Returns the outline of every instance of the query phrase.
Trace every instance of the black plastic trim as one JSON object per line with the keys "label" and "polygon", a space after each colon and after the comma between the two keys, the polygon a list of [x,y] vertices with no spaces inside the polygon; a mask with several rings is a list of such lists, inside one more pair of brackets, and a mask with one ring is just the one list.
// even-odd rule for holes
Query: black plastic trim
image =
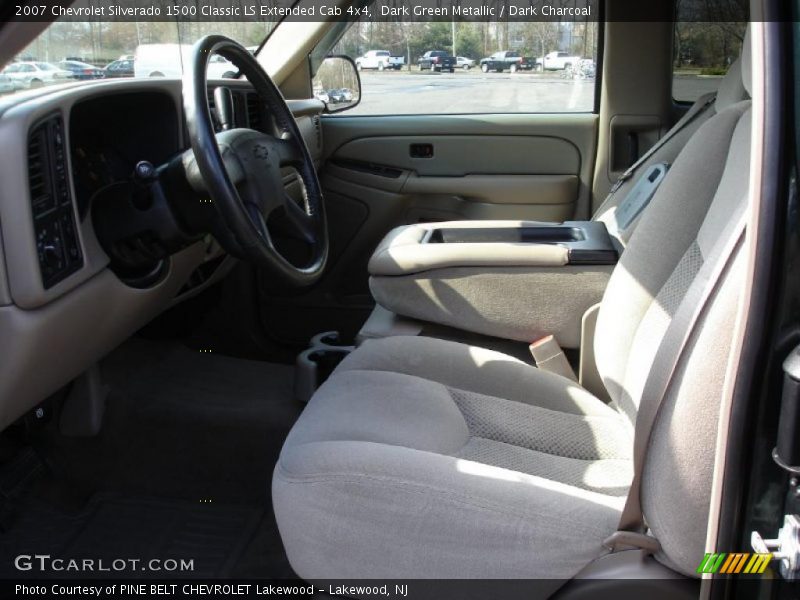
{"label": "black plastic trim", "polygon": [[569,264],[614,265],[618,260],[618,254],[604,223],[595,221],[574,221],[569,222],[520,227],[474,228],[450,228],[432,229],[425,243],[506,243],[529,244],[550,244],[568,248]]}

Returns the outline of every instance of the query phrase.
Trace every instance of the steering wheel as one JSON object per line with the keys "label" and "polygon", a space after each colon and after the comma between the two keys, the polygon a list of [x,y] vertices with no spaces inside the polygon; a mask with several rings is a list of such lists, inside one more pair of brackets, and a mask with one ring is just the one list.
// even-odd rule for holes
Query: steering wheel
{"label": "steering wheel", "polygon": [[[323,274],[329,247],[323,197],[313,162],[296,122],[280,91],[252,54],[238,43],[224,36],[210,35],[199,40],[192,49],[191,62],[183,80],[183,101],[187,126],[191,141],[191,151],[186,153],[183,160],[187,180],[194,189],[210,196],[218,216],[213,230],[219,241],[230,253],[272,271],[287,283],[299,286],[312,284]],[[252,85],[261,100],[265,102],[276,127],[276,136],[245,128],[231,129],[217,133],[209,110],[207,72],[209,57],[219,54],[233,63]],[[309,247],[307,260],[302,266],[289,261],[275,246],[268,225],[270,215],[279,209],[283,210],[297,236]],[[303,189],[302,204],[296,201],[285,191],[282,170],[292,166],[299,175]]]}

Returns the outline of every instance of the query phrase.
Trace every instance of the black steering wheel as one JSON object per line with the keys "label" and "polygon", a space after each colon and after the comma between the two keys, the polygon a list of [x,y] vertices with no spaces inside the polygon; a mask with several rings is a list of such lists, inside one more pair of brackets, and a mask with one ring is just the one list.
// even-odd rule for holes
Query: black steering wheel
{"label": "black steering wheel", "polygon": [[[325,267],[329,247],[323,197],[313,162],[296,122],[280,91],[250,52],[233,40],[219,35],[209,35],[194,44],[191,62],[183,80],[183,101],[187,126],[191,141],[191,151],[184,156],[184,170],[191,187],[210,196],[219,217],[214,232],[221,244],[231,253],[272,271],[290,284],[301,286],[312,284],[319,279]],[[275,136],[243,127],[216,133],[209,109],[207,73],[208,58],[217,53],[232,62],[247,79],[266,106],[276,128]],[[292,230],[309,248],[305,263],[300,265],[290,262],[276,247],[268,226],[269,216],[280,208],[284,211]],[[285,190],[282,170],[292,166],[299,175],[303,189],[303,201],[298,203]]]}

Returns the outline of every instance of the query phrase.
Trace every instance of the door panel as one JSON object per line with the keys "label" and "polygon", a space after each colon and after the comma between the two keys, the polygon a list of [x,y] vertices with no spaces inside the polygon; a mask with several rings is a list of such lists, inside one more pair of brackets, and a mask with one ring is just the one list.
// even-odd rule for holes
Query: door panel
{"label": "door panel", "polygon": [[[595,154],[597,116],[592,114],[520,115],[447,115],[336,117],[322,118],[326,161],[322,181],[329,207],[343,198],[362,203],[369,214],[350,243],[351,247],[337,259],[344,265],[333,265],[332,278],[341,267],[352,277],[355,263],[366,263],[365,256],[393,226],[423,221],[466,219],[518,219],[554,221],[588,217],[589,193]],[[425,159],[414,155],[422,145],[431,153]],[[334,288],[353,290],[353,281],[340,285],[332,282]],[[361,274],[359,288],[366,294],[366,274]],[[331,234],[336,235],[337,225],[331,221]]]}
{"label": "door panel", "polygon": [[[454,135],[443,136],[422,134],[414,136],[395,136],[360,138],[346,143],[336,150],[333,159],[358,160],[411,171],[420,176],[440,176],[459,177],[472,174],[509,175],[514,174],[577,174],[580,167],[580,153],[573,144],[563,139],[541,136],[488,136]],[[412,149],[419,146],[426,147],[432,151],[432,156],[424,158],[412,156]]]}
{"label": "door panel", "polygon": [[[272,287],[270,305],[264,316],[273,334],[286,341],[301,343],[323,328],[338,328],[346,334],[354,334],[372,307],[368,286],[367,262],[381,238],[393,227],[414,222],[465,219],[518,219],[554,221],[589,217],[590,187],[595,160],[597,116],[592,114],[506,114],[490,115],[340,116],[322,117],[323,165],[320,176],[325,196],[332,250],[326,275],[313,289],[281,297]],[[430,149],[432,156],[422,158],[412,154],[426,154]]]}
{"label": "door panel", "polygon": [[[463,199],[463,218],[470,218],[469,202],[474,201],[499,206],[498,212],[521,218],[550,219],[553,213],[551,205],[564,205],[558,214],[580,218],[589,216],[589,193],[595,156],[597,116],[593,114],[520,115],[422,115],[395,117],[331,117],[322,119],[326,162],[325,185],[336,186],[339,180],[396,193],[400,196],[415,195],[424,203],[424,195],[452,194]],[[412,145],[429,145],[434,154],[429,158],[412,157]],[[369,189],[358,195],[365,203],[370,204]],[[508,209],[508,205],[517,205],[517,215]]]}
{"label": "door panel", "polygon": [[[580,182],[577,175],[467,175],[459,177],[437,176],[421,176],[411,170],[391,169],[365,162],[328,162],[324,180],[331,189],[341,189],[345,182],[387,192],[393,192],[405,198],[389,200],[433,209],[453,211],[456,218],[475,219],[500,218],[542,220],[566,220],[573,215]],[[452,198],[443,205],[442,196]],[[410,215],[404,222],[416,222]],[[356,196],[360,195],[357,190],[351,190]]]}

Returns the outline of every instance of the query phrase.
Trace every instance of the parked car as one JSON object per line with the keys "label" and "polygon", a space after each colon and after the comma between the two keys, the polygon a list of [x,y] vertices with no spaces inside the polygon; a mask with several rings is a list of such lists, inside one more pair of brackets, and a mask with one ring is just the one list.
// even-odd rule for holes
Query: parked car
{"label": "parked car", "polygon": [[17,62],[10,65],[2,72],[22,87],[27,88],[34,88],[53,83],[64,83],[74,78],[74,74],[70,71],[62,69],[50,63],[44,62]]}
{"label": "parked car", "polygon": [[133,59],[121,59],[109,63],[104,69],[104,74],[106,78],[111,78],[134,77],[134,63]]}
{"label": "parked car", "polygon": [[553,51],[538,59],[537,60],[537,67],[543,70],[563,70],[579,63],[583,57],[572,55],[566,52]]}
{"label": "parked car", "polygon": [[[527,70],[531,71],[535,69],[536,65],[536,59],[529,57],[525,57],[523,56],[519,62],[511,66],[516,66],[516,70]],[[514,70],[511,71],[514,72]]]}
{"label": "parked car", "polygon": [[488,57],[480,60],[481,70],[485,73],[491,71],[501,72],[507,69],[513,73],[519,70],[529,70],[533,69],[535,62],[528,57],[524,57],[515,51],[499,51]]}
{"label": "parked car", "polygon": [[0,94],[12,93],[18,89],[20,89],[18,85],[6,74],[0,74]]}
{"label": "parked car", "polygon": [[352,91],[346,88],[341,88],[339,89],[334,89],[327,92],[330,99],[330,102],[335,104],[349,102],[353,102],[353,95]]}
{"label": "parked car", "polygon": [[[189,64],[193,45],[185,44],[163,43],[165,44],[142,44],[137,47],[134,63],[134,76],[139,77],[157,77],[180,78],[184,75],[182,65]],[[208,63],[208,75],[209,79],[233,78],[239,70],[235,65],[220,55],[212,55]]]}
{"label": "parked car", "polygon": [[596,64],[594,60],[590,59],[583,59],[579,64],[581,70],[585,77],[591,78],[595,77],[596,73]]}
{"label": "parked car", "polygon": [[386,50],[370,50],[355,60],[358,70],[369,69],[376,69],[380,71],[387,69],[391,69],[400,70],[405,63],[405,56],[392,56],[390,52]]}
{"label": "parked car", "polygon": [[329,93],[323,90],[319,90],[314,93],[315,98],[327,104],[328,103],[330,102],[330,98]]}
{"label": "parked car", "polygon": [[475,65],[476,60],[461,56],[457,56],[456,61],[457,67],[465,70],[469,70]]}
{"label": "parked car", "polygon": [[593,60],[589,59],[582,59],[575,64],[569,66],[560,72],[560,76],[565,79],[590,79],[595,77],[596,72],[596,68]]}
{"label": "parked car", "polygon": [[75,79],[82,80],[100,79],[105,76],[104,70],[87,63],[73,60],[65,60],[60,62],[59,62],[57,66],[72,73]]}
{"label": "parked car", "polygon": [[456,64],[456,58],[450,55],[448,52],[440,50],[426,51],[423,56],[418,59],[418,64],[421,71],[427,69],[434,71],[445,71],[454,72]]}

